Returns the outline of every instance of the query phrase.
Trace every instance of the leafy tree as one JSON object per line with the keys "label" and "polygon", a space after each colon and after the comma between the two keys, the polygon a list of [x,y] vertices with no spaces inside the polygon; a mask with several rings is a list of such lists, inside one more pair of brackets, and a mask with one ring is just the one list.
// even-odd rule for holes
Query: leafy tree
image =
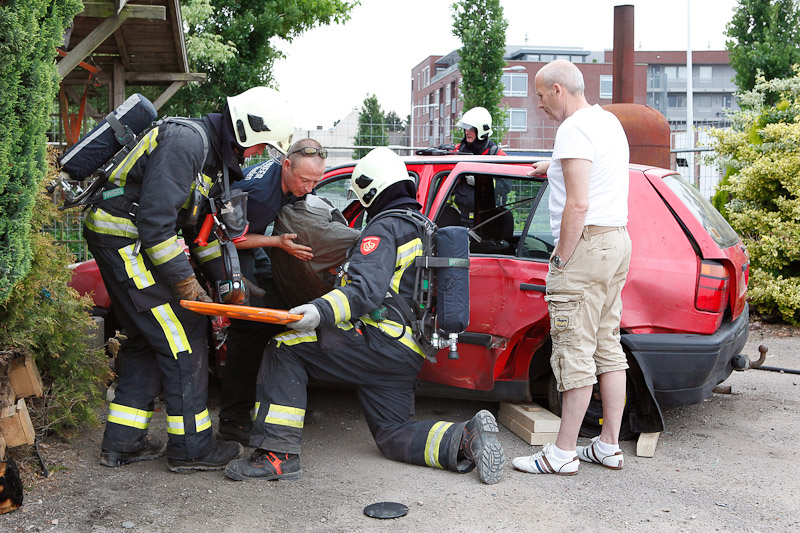
{"label": "leafy tree", "polygon": [[[793,76],[792,66],[800,61],[800,14],[797,0],[739,0],[739,4],[726,28],[726,47],[729,52],[729,62],[736,72],[735,81],[740,90],[748,91],[754,88],[759,69],[767,80]],[[772,101],[772,95],[767,95],[768,101]]]}
{"label": "leafy tree", "polygon": [[[795,325],[800,325],[800,206],[800,101],[800,69],[793,77],[769,80],[758,76],[753,90],[741,94],[740,101],[742,109],[732,115],[733,127],[729,130],[712,130],[717,163],[727,170],[716,199],[726,198],[725,213],[733,228],[741,235],[750,257],[750,277],[749,300],[754,309],[764,314],[779,313],[784,320]],[[777,95],[777,104],[773,106],[766,104],[768,95]]]}
{"label": "leafy tree", "polygon": [[388,146],[388,137],[386,133],[386,127],[384,119],[384,114],[378,101],[377,97],[375,94],[366,96],[359,114],[359,124],[358,131],[353,142],[357,146],[365,146],[370,148],[358,148],[354,150],[353,159],[359,159],[365,156],[369,152],[371,147],[384,146]]}
{"label": "leafy tree", "polygon": [[504,59],[507,23],[503,16],[503,9],[499,0],[460,0],[451,6],[454,21],[452,33],[462,40],[462,47],[458,50],[460,57],[459,68],[462,75],[461,88],[464,111],[479,106],[486,108],[492,116],[495,139],[501,139],[506,118],[506,112],[500,105],[503,96],[502,69],[506,64]]}
{"label": "leafy tree", "polygon": [[51,105],[55,98],[59,81],[55,61],[55,50],[63,41],[64,30],[82,7],[80,0],[30,0],[23,2],[0,2],[0,122],[0,303],[5,302],[15,284],[25,277],[30,269],[32,254],[28,233],[37,186],[46,174],[46,135]]}
{"label": "leafy tree", "polygon": [[402,119],[397,115],[395,111],[391,111],[387,113],[384,120],[388,131],[394,132],[398,132],[403,131],[404,125]]}
{"label": "leafy tree", "polygon": [[[227,96],[238,94],[254,86],[273,86],[272,71],[274,62],[285,56],[277,47],[276,38],[291,41],[302,33],[319,25],[344,22],[349,19],[349,12],[361,2],[342,0],[296,0],[289,2],[278,0],[186,0],[183,4],[185,34],[191,70],[208,74],[205,83],[185,86],[172,97],[165,107],[164,113],[197,116],[222,109]],[[313,69],[315,65],[298,65],[298,69]],[[324,51],[320,50],[320,59],[324,58]]]}

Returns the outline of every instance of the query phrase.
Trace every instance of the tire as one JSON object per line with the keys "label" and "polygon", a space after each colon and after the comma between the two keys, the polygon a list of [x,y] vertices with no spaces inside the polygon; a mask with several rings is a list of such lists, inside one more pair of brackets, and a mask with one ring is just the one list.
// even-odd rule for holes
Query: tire
{"label": "tire", "polygon": [[[599,389],[599,384],[594,384],[592,396],[579,432],[579,436],[591,438],[600,434],[602,427],[602,400]],[[630,411],[637,401],[635,384],[629,371],[626,371],[626,400],[622,418],[619,440],[631,440],[636,438],[637,434],[630,429]],[[554,375],[550,373],[547,390],[547,398],[551,412],[560,417],[562,411],[561,394],[557,389],[557,383]]]}

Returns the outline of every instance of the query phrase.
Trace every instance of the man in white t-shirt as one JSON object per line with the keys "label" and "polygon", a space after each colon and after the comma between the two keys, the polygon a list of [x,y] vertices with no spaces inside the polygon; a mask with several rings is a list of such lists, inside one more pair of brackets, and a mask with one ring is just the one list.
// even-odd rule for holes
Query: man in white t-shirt
{"label": "man in white t-shirt", "polygon": [[[629,145],[621,124],[615,116],[596,105],[592,106],[585,100],[583,75],[575,65],[564,59],[546,64],[536,75],[535,85],[540,107],[554,120],[561,123],[556,134],[552,160],[535,163],[529,175],[549,175],[551,227],[556,245],[551,257],[546,282],[546,299],[550,316],[552,344],[551,365],[562,396],[562,412],[560,429],[555,443],[546,445],[535,455],[515,458],[512,464],[516,469],[531,473],[576,474],[582,461],[598,463],[613,469],[623,468],[623,456],[618,440],[625,398],[627,360],[620,344],[621,294],[630,263],[631,242],[626,229],[627,217]],[[603,405],[602,433],[586,446],[577,446],[577,439],[594,387],[598,381]]]}

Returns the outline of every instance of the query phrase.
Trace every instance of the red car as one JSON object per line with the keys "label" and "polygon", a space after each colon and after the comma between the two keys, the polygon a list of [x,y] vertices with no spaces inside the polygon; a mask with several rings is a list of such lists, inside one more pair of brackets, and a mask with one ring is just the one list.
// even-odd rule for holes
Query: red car
{"label": "red car", "polygon": [[[699,403],[736,368],[742,367],[740,354],[748,335],[748,306],[746,302],[749,260],[740,239],[720,214],[694,188],[673,171],[631,165],[628,228],[633,244],[631,266],[623,294],[622,343],[629,359],[627,397],[622,436],[663,430],[662,408]],[[549,223],[547,178],[524,175],[537,158],[510,156],[445,156],[406,157],[408,171],[418,183],[418,199],[425,213],[440,226],[463,224],[472,226],[470,248],[470,324],[459,340],[460,359],[449,359],[443,352],[436,363],[426,362],[420,374],[420,394],[517,402],[544,399],[556,413],[560,413],[560,399],[550,367],[549,321],[543,286],[553,243]],[[356,161],[329,169],[316,191],[347,213],[349,180]],[[598,435],[602,416],[602,400],[597,389],[581,430],[584,435]],[[76,287],[87,274],[80,265],[72,282]],[[100,306],[103,291],[102,282],[95,289],[95,300]],[[465,192],[472,219],[458,212],[465,209]]]}
{"label": "red car", "polygon": [[[630,271],[623,294],[622,343],[629,358],[628,393],[623,434],[663,430],[662,408],[699,403],[741,363],[736,360],[747,339],[749,314],[746,299],[750,261],[739,237],[719,213],[696,190],[674,171],[631,165],[628,228],[633,246]],[[560,399],[550,367],[549,316],[544,298],[546,273],[553,242],[549,221],[547,178],[525,176],[535,158],[507,157],[422,156],[406,158],[407,169],[418,182],[418,199],[427,215],[439,225],[474,224],[470,244],[470,323],[459,344],[460,359],[453,360],[441,353],[436,363],[426,362],[420,374],[422,394],[508,401],[547,399],[552,410],[560,413]],[[344,210],[354,162],[329,169],[316,191]],[[585,435],[599,434],[602,415],[601,399],[597,389],[582,428]],[[474,218],[470,223],[458,213],[459,191],[472,190]]]}

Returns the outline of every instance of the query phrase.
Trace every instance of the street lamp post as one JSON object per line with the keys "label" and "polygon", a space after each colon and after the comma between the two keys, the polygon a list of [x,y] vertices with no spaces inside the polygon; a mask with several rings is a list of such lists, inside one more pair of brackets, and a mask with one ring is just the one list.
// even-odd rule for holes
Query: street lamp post
{"label": "street lamp post", "polygon": [[420,104],[418,105],[412,105],[411,108],[410,131],[409,147],[413,150],[414,144],[414,118],[415,110],[419,108],[434,108],[438,107],[438,104]]}

